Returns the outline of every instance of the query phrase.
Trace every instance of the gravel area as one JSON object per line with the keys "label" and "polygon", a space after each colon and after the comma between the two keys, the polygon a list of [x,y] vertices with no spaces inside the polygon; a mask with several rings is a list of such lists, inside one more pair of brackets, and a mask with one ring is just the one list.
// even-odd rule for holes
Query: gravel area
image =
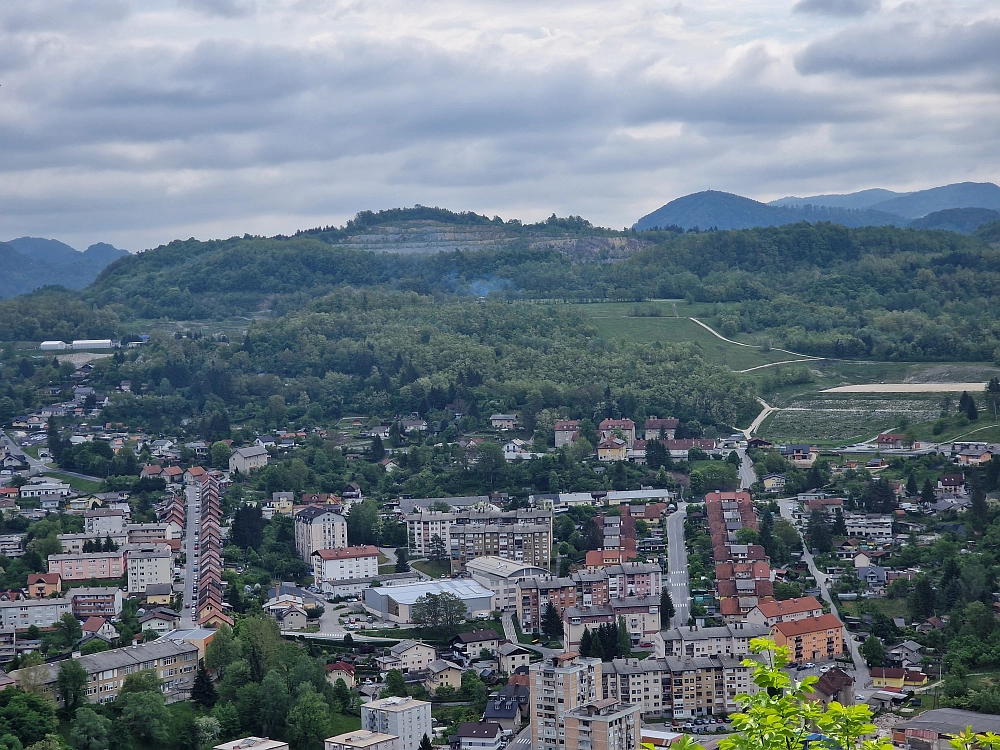
{"label": "gravel area", "polygon": [[986,382],[980,383],[898,383],[864,384],[842,386],[826,389],[820,392],[827,393],[927,393],[946,392],[983,391],[986,386]]}

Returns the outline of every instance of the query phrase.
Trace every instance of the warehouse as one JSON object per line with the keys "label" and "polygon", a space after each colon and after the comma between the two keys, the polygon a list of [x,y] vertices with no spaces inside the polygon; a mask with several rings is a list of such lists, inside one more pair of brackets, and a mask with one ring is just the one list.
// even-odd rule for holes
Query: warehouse
{"label": "warehouse", "polygon": [[448,580],[426,581],[418,583],[370,588],[364,590],[364,607],[372,614],[386,621],[407,624],[411,623],[410,615],[413,604],[422,596],[449,593],[459,597],[467,606],[467,618],[482,614],[487,614],[492,611],[493,592],[477,583],[467,580]]}

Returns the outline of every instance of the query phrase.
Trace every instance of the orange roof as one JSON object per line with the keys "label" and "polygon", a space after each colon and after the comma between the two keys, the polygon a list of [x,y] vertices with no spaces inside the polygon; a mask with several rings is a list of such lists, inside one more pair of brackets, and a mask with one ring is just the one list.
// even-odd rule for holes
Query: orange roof
{"label": "orange roof", "polygon": [[191,475],[196,477],[199,476],[204,475],[207,473],[205,469],[200,466],[188,467],[187,472]]}
{"label": "orange roof", "polygon": [[38,583],[53,585],[61,583],[61,577],[59,573],[36,573],[28,576],[27,583],[28,586]]}
{"label": "orange roof", "polygon": [[778,623],[773,627],[787,637],[792,637],[809,633],[833,629],[842,629],[843,625],[839,619],[833,614],[825,614],[818,617],[810,617],[790,622]]}
{"label": "orange roof", "polygon": [[810,596],[800,598],[785,600],[786,601],[768,600],[760,601],[757,606],[763,615],[768,618],[801,613],[819,609],[821,610],[822,606],[815,597]]}
{"label": "orange roof", "polygon": [[353,675],[355,671],[354,665],[341,661],[330,664],[326,664],[325,670],[329,672],[339,671],[348,673]]}
{"label": "orange roof", "polygon": [[82,625],[82,631],[89,633],[96,633],[106,624],[106,620],[102,617],[90,616]]}
{"label": "orange roof", "polygon": [[346,548],[317,550],[313,554],[318,555],[321,559],[326,560],[351,559],[365,557],[378,556],[379,552],[375,546],[369,545],[359,546]]}

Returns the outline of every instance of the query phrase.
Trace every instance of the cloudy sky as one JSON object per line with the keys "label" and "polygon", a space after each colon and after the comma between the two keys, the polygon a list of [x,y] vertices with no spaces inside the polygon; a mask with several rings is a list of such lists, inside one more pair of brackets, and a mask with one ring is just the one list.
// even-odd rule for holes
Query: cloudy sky
{"label": "cloudy sky", "polygon": [[298,228],[341,223],[358,211],[421,203],[533,221],[551,214],[580,214],[604,226],[622,227],[679,195],[712,188],[762,199],[878,187],[907,190],[960,181],[997,181],[1000,140],[1000,4],[992,0],[352,0],[21,0],[0,3],[0,238],[45,235],[82,247],[100,239],[136,251],[177,238],[289,233]]}

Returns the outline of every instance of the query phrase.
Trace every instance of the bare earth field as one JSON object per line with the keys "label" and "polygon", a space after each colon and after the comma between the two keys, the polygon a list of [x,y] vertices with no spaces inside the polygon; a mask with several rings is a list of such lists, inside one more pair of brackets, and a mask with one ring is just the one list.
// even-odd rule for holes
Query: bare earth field
{"label": "bare earth field", "polygon": [[893,383],[865,384],[841,386],[822,390],[821,393],[932,393],[961,392],[965,391],[974,392],[984,391],[986,385],[985,381],[980,383]]}

